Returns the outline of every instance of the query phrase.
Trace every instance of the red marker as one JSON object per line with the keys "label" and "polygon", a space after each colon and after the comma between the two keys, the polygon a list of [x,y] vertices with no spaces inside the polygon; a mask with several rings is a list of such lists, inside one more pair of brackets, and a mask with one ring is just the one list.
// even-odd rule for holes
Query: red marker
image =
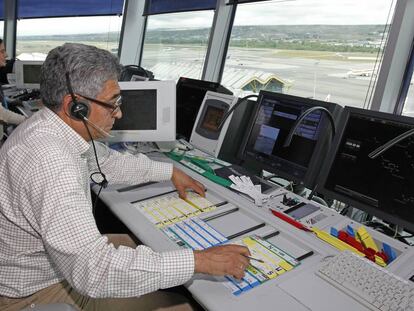
{"label": "red marker", "polygon": [[312,231],[306,227],[301,223],[297,221],[292,218],[281,212],[276,211],[272,209],[270,209],[273,215],[281,219],[299,229],[306,231]]}

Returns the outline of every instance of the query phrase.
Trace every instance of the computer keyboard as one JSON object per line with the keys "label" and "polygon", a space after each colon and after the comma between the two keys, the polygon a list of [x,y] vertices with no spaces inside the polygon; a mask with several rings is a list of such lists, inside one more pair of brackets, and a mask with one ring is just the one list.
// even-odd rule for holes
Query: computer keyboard
{"label": "computer keyboard", "polygon": [[399,277],[391,273],[372,262],[348,251],[344,251],[332,258],[327,259],[325,263],[316,272],[317,275],[333,285],[371,310],[390,311],[403,311],[414,310],[414,284]]}

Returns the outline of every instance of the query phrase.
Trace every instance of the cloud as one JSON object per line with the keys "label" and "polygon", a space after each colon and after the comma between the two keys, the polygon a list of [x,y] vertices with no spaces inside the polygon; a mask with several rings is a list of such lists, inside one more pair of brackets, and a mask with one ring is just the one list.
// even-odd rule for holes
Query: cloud
{"label": "cloud", "polygon": [[18,20],[17,25],[17,36],[34,35],[47,35],[74,34],[97,33],[105,33],[111,31],[120,31],[122,23],[122,17],[116,16],[100,16],[96,17],[72,17],[58,18],[36,19],[26,19]]}
{"label": "cloud", "polygon": [[298,0],[294,1],[279,2],[277,1],[253,3],[239,6],[236,14],[235,25],[295,25],[318,24],[324,24],[347,25],[352,24],[356,25],[361,24],[385,24],[390,7],[394,1],[384,0]]}
{"label": "cloud", "polygon": [[213,19],[214,15],[214,11],[210,10],[209,11],[193,12],[176,13],[172,14],[158,15],[150,16],[148,20],[148,29],[167,28],[195,28],[193,27],[202,28],[208,28],[212,26]]}
{"label": "cloud", "polygon": [[[275,0],[239,5],[236,14],[235,25],[301,25],[322,24],[345,25],[372,24],[385,24],[389,10],[395,1],[389,0]],[[120,31],[123,17],[111,16],[113,17],[105,16],[101,17],[85,17],[19,20],[17,27],[18,35],[74,34],[97,33],[104,33],[110,31]],[[212,26],[214,10],[205,11],[189,12],[159,15],[149,16],[147,29],[168,28],[208,28]]]}

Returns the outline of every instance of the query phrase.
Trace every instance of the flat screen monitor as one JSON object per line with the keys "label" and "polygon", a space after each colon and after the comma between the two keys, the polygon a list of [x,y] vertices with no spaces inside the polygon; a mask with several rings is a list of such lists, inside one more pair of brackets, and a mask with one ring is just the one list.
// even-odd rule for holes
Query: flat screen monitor
{"label": "flat screen monitor", "polygon": [[16,83],[16,87],[20,89],[40,89],[40,75],[41,67],[44,61],[26,61],[16,60],[15,65]]}
{"label": "flat screen monitor", "polygon": [[312,107],[319,106],[328,109],[336,120],[340,114],[342,108],[337,104],[283,94],[264,91],[260,91],[256,109],[253,113],[240,150],[240,158],[246,161],[246,165],[269,171],[285,179],[310,187],[314,187],[321,163],[327,151],[331,137],[331,132],[328,118],[323,111],[317,110],[308,115],[298,127],[289,147],[283,146],[290,131],[295,122],[303,112]]}
{"label": "flat screen monitor", "polygon": [[391,223],[401,226],[414,233],[414,135],[401,141],[374,159],[369,158],[368,154],[377,148],[406,131],[414,128],[414,119],[412,118],[362,109],[346,107],[340,125],[340,130],[335,140],[329,156],[322,172],[319,191],[325,194]]}
{"label": "flat screen monitor", "polygon": [[207,91],[211,91],[224,94],[232,95],[233,93],[218,83],[182,77],[177,82],[177,133],[188,141],[189,141],[198,113],[204,98]]}
{"label": "flat screen monitor", "polygon": [[175,126],[176,124],[176,107],[175,100],[176,87],[174,81],[136,81],[134,82],[119,82],[121,90],[122,102],[121,110],[122,112],[122,118],[116,120],[110,134],[115,136],[104,140],[111,142],[127,142],[156,141],[174,141],[176,134]]}

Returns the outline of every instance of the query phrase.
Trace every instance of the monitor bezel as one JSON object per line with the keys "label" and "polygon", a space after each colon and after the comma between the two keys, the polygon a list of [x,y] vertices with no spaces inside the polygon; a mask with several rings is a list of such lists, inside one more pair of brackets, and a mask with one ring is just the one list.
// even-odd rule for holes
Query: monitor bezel
{"label": "monitor bezel", "polygon": [[21,89],[39,89],[40,87],[40,82],[38,83],[25,83],[24,80],[24,66],[27,65],[41,65],[45,62],[42,60],[16,60],[14,65],[14,69],[16,76],[16,88]]}
{"label": "monitor bezel", "polygon": [[[326,156],[328,150],[324,150],[331,140],[331,132],[330,130],[322,132],[322,137],[319,138],[303,178],[298,177],[288,173],[268,164],[258,160],[254,157],[249,155],[245,152],[248,141],[253,127],[261,106],[260,104],[264,97],[272,97],[280,100],[304,103],[310,106],[321,106],[329,110],[332,114],[336,124],[338,121],[338,116],[343,109],[338,104],[306,98],[285,94],[261,90],[259,94],[255,108],[252,113],[241,144],[238,153],[238,157],[248,165],[277,174],[277,176],[302,185],[309,188],[313,188],[316,184],[320,166],[319,162]],[[323,117],[324,126],[329,127],[327,115]]]}
{"label": "monitor bezel", "polygon": [[207,93],[207,91],[212,91],[218,93],[226,94],[229,95],[233,95],[233,93],[218,82],[216,82],[205,80],[197,79],[186,77],[180,77],[177,82],[176,84],[177,88],[177,96],[178,94],[178,88],[182,86],[187,86],[196,87],[200,89],[205,89]]}
{"label": "monitor bezel", "polygon": [[[111,130],[109,133],[115,137],[106,138],[105,141],[110,142],[142,142],[149,141],[153,142],[164,141],[174,141],[176,137],[176,86],[175,81],[128,81],[124,82],[119,82],[120,90],[156,90],[157,94],[157,129],[153,130]],[[163,115],[168,111],[168,116]],[[168,117],[168,121],[164,120]]]}
{"label": "monitor bezel", "polygon": [[349,197],[326,188],[325,186],[340,145],[344,136],[346,128],[349,118],[353,115],[360,115],[364,117],[369,117],[381,119],[392,122],[399,122],[414,126],[414,118],[370,110],[347,106],[345,107],[340,120],[337,134],[334,140],[329,153],[322,168],[318,181],[317,192],[329,197],[337,200],[366,212],[383,220],[402,227],[414,233],[414,223],[408,222],[401,218],[393,216],[393,215],[382,211],[372,206],[356,200]]}
{"label": "monitor bezel", "polygon": [[[218,82],[214,82],[210,81],[191,78],[185,77],[180,77],[177,82],[176,87],[176,104],[178,113],[189,101],[180,101],[183,97],[183,88],[190,88],[194,90],[203,90],[204,92],[203,98],[200,98],[200,102],[196,108],[194,104],[194,110],[197,110],[197,113],[191,116],[192,120],[184,120],[184,115],[178,114],[177,117],[177,134],[180,135],[188,140],[190,140],[193,127],[194,127],[197,117],[203,102],[203,99],[208,91],[229,95],[233,95],[233,93]],[[183,122],[193,122],[192,126],[187,126],[183,130]],[[186,131],[189,133],[184,133]]]}

